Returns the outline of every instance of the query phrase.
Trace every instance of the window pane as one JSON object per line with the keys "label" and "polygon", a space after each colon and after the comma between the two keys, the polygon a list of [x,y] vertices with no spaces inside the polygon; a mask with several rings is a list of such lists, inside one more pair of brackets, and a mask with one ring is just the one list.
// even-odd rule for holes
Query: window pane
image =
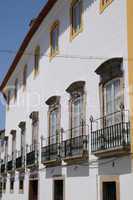
{"label": "window pane", "polygon": [[82,97],[77,97],[74,101],[72,107],[72,121],[73,135],[76,136],[80,134],[80,129],[83,113],[83,101]]}
{"label": "window pane", "polygon": [[72,10],[72,16],[73,20],[72,18],[72,23],[74,31],[78,31],[80,29],[81,25],[81,2],[80,1],[76,1],[78,2],[74,4]]}
{"label": "window pane", "polygon": [[57,127],[57,110],[55,110],[51,112],[50,117],[50,142],[53,142],[51,143],[56,142]]}
{"label": "window pane", "polygon": [[52,30],[51,35],[51,43],[52,49],[52,53],[56,53],[54,52],[58,51],[58,26],[57,26]]}
{"label": "window pane", "polygon": [[[120,80],[115,80],[111,82],[106,86],[106,113],[107,115],[110,114],[114,113],[120,110],[120,106],[122,95],[121,93],[120,95]],[[112,125],[110,124],[115,123],[119,122],[120,118],[118,115],[119,114],[113,114],[115,115],[108,116],[106,120],[107,125]]]}

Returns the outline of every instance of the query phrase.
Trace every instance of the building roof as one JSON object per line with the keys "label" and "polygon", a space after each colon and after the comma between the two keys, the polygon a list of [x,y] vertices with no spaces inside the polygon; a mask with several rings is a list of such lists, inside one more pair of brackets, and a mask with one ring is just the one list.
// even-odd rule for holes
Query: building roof
{"label": "building roof", "polygon": [[13,61],[6,75],[3,80],[2,84],[0,86],[0,91],[3,92],[3,90],[6,85],[12,74],[16,68],[19,61],[24,53],[24,52],[27,47],[33,36],[36,32],[40,26],[45,17],[46,17],[55,4],[58,0],[48,0],[48,1],[39,14],[32,26],[31,26],[29,31],[23,41]]}

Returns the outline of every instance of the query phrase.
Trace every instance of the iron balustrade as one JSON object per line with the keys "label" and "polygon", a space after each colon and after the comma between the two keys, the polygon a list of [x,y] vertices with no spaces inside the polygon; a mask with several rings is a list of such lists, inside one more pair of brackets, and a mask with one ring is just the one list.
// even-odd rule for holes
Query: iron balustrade
{"label": "iron balustrade", "polygon": [[33,144],[31,145],[27,145],[26,152],[26,166],[28,167],[37,166],[38,164],[38,145],[37,144]]}
{"label": "iron balustrade", "polygon": [[60,160],[61,154],[61,141],[60,134],[55,134],[57,135],[51,136],[49,137],[44,139],[43,137],[41,140],[41,159],[42,163],[45,163],[51,161],[56,161]]}
{"label": "iron balustrade", "polygon": [[88,126],[87,126],[83,124],[81,126],[77,127],[71,129],[66,132],[65,133],[66,138],[63,142],[62,145],[63,153],[63,157],[65,158],[70,157],[68,158],[75,157],[81,157],[86,154],[88,154],[88,134],[86,134],[86,132],[88,133]]}
{"label": "iron balustrade", "polygon": [[11,156],[8,156],[7,167],[7,171],[13,171],[14,169],[16,156],[16,152],[13,152]]}
{"label": "iron balustrade", "polygon": [[24,150],[22,149],[21,151],[17,151],[16,156],[16,169],[19,169],[24,168],[24,164],[25,160]]}
{"label": "iron balustrade", "polygon": [[[93,153],[105,150],[112,150],[120,148],[124,148],[129,147],[130,143],[130,127],[129,116],[128,111],[126,111],[122,110],[103,117],[96,120],[93,120],[93,118],[91,118],[91,150]],[[94,123],[95,125],[95,131],[94,128]]]}

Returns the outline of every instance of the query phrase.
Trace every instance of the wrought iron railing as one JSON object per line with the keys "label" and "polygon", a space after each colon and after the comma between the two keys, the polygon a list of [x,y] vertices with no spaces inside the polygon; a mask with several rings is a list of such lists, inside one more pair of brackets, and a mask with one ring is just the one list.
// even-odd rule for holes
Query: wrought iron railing
{"label": "wrought iron railing", "polygon": [[26,166],[28,167],[37,166],[38,164],[38,144],[34,144],[30,145],[27,145],[26,150]]}
{"label": "wrought iron railing", "polygon": [[[99,151],[108,150],[113,150],[120,147],[125,148],[129,146],[130,142],[130,127],[129,116],[128,111],[126,111],[122,110],[122,111],[117,112],[103,117],[96,120],[93,120],[93,118],[91,118],[91,151],[94,153]],[[95,126],[95,131],[94,128],[94,124]]]}
{"label": "wrought iron railing", "polygon": [[64,158],[70,157],[69,158],[77,156],[83,156],[83,154],[88,152],[88,139],[89,141],[88,134],[88,126],[83,124],[82,126],[81,124],[81,126],[70,129],[67,131],[65,133],[66,138],[65,139],[62,143],[63,155]]}
{"label": "wrought iron railing", "polygon": [[16,169],[20,169],[23,168],[25,163],[24,164],[25,160],[24,149],[20,150],[22,151],[17,151],[16,154]]}
{"label": "wrought iron railing", "polygon": [[56,161],[60,159],[61,157],[61,140],[60,135],[58,132],[56,135],[46,138],[42,138],[41,141],[41,159],[42,163],[45,163],[51,161]]}
{"label": "wrought iron railing", "polygon": [[7,169],[7,171],[12,171],[13,169],[13,156],[8,156]]}

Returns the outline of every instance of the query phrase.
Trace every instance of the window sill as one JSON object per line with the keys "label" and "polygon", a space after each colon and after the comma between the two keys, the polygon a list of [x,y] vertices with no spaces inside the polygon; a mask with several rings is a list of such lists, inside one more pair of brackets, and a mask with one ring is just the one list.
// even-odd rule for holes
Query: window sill
{"label": "window sill", "polygon": [[34,69],[33,70],[33,75],[34,79],[38,76],[39,72],[39,68],[37,71]]}
{"label": "window sill", "polygon": [[19,194],[24,194],[24,190],[19,190]]}
{"label": "window sill", "polygon": [[50,63],[51,62],[53,58],[57,56],[58,54],[59,56],[59,50],[54,53],[50,53],[49,58]]}
{"label": "window sill", "polygon": [[73,33],[72,34],[72,30],[71,29],[70,37],[70,41],[71,43],[73,39],[74,40],[79,34],[83,32],[83,28],[82,26],[79,30]]}

